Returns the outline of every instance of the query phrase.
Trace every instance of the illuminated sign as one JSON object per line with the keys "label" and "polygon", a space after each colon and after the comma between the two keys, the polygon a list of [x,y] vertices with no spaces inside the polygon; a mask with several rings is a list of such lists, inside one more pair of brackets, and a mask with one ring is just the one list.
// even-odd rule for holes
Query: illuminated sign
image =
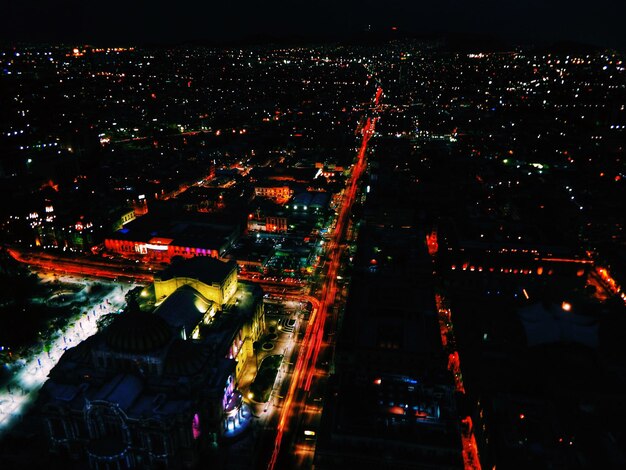
{"label": "illuminated sign", "polygon": [[194,439],[198,439],[201,435],[200,426],[199,414],[194,414],[193,420],[192,423],[192,431],[193,437]]}
{"label": "illuminated sign", "polygon": [[148,250],[149,249],[160,251],[166,251],[168,250],[168,246],[166,245],[146,244],[145,244],[145,246]]}

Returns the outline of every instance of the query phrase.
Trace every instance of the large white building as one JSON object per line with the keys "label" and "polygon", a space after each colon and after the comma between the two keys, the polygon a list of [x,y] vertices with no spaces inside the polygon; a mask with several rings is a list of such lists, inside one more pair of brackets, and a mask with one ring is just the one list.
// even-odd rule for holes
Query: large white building
{"label": "large white building", "polygon": [[259,286],[237,283],[235,262],[226,263],[209,258],[194,258],[172,266],[158,276],[154,287],[162,297],[159,306],[151,313],[134,308],[118,315],[98,333],[65,353],[50,375],[40,394],[40,403],[52,453],[69,455],[94,469],[158,468],[191,468],[196,466],[203,449],[212,448],[243,430],[251,420],[251,414],[237,389],[243,365],[254,355],[252,345],[264,330],[263,295]]}

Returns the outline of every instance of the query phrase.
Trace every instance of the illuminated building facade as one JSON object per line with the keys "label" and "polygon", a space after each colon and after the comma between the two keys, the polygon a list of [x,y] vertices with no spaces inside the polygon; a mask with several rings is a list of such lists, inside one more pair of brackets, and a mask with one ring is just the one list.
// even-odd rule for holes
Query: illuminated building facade
{"label": "illuminated building facade", "polygon": [[113,222],[113,228],[115,231],[120,230],[127,224],[133,221],[137,218],[147,214],[148,212],[148,208],[147,201],[144,195],[139,195],[138,199],[132,202],[132,207],[124,209],[119,213],[119,218]]}
{"label": "illuminated building facade", "polygon": [[[251,421],[251,413],[238,390],[239,376],[245,362],[253,356],[252,343],[258,339],[264,326],[262,292],[257,286],[243,284],[217,302],[205,297],[202,292],[212,293],[198,283],[189,283],[188,277],[151,312],[129,311],[117,316],[97,334],[66,352],[53,370],[40,395],[42,413],[52,452],[88,462],[92,469],[161,468],[194,468],[202,452],[217,447],[226,440],[241,433]],[[221,272],[205,258],[207,274],[196,276],[207,280]],[[196,262],[185,274],[200,273],[201,266]],[[222,272],[229,279],[231,262]],[[219,284],[229,285],[224,278]]]}
{"label": "illuminated building facade", "polygon": [[249,232],[283,233],[288,231],[289,227],[289,223],[293,223],[293,220],[289,220],[287,212],[283,206],[267,200],[255,200],[256,208],[248,215],[247,222],[247,228]]}
{"label": "illuminated building facade", "polygon": [[286,217],[266,217],[266,230],[272,232],[286,232],[288,227]]}
{"label": "illuminated building facade", "polygon": [[133,210],[136,217],[139,217],[147,214],[148,212],[148,208],[147,201],[145,197],[145,195],[139,195],[137,200],[133,202]]}
{"label": "illuminated building facade", "polygon": [[293,194],[293,190],[288,186],[257,186],[254,188],[255,196],[260,197],[268,198],[274,200],[278,203],[283,203],[289,200]]}
{"label": "illuminated building facade", "polygon": [[155,296],[158,301],[173,294],[178,288],[184,285],[190,285],[208,300],[217,304],[221,308],[225,304],[229,302],[237,290],[237,266],[235,261],[224,262],[211,258],[194,258],[175,264],[156,274],[154,280]]}
{"label": "illuminated building facade", "polygon": [[105,247],[108,251],[125,256],[131,255],[144,257],[152,261],[170,262],[172,257],[177,256],[185,258],[189,258],[198,256],[219,257],[220,249],[216,248],[182,246],[173,243],[174,239],[159,237],[155,237],[145,242],[140,241],[118,240],[110,238],[105,239]]}
{"label": "illuminated building facade", "polygon": [[151,226],[152,221],[149,215],[129,223],[119,230],[105,238],[104,245],[107,251],[126,257],[147,259],[156,262],[164,262],[169,263],[173,257],[189,258],[198,257],[210,257],[217,258],[225,253],[239,235],[239,228],[230,226],[220,226],[182,222],[160,230]]}
{"label": "illuminated building facade", "polygon": [[287,232],[288,228],[288,223],[286,217],[278,216],[270,216],[259,218],[253,216],[248,219],[248,230],[254,232],[260,231],[265,232]]}

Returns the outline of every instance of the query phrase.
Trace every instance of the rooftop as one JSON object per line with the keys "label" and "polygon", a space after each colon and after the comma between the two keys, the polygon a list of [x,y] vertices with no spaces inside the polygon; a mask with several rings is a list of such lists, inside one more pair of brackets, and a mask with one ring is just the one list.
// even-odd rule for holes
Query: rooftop
{"label": "rooftop", "polygon": [[175,262],[159,273],[155,275],[155,281],[164,281],[179,277],[185,277],[198,280],[208,285],[216,283],[222,283],[234,269],[236,271],[236,261],[230,260],[225,262],[214,258],[206,257],[197,257],[188,259],[183,262]]}
{"label": "rooftop", "polygon": [[155,311],[154,313],[162,318],[173,328],[178,332],[184,329],[186,337],[190,336],[195,328],[202,320],[204,316],[210,309],[213,303],[206,298],[191,286],[186,285],[179,288],[169,296],[165,300]]}
{"label": "rooftop", "polygon": [[104,333],[107,345],[116,351],[130,353],[146,353],[160,348],[164,346],[172,339],[173,335],[169,326],[164,319],[159,316],[149,313],[139,311],[122,314],[114,320]]}

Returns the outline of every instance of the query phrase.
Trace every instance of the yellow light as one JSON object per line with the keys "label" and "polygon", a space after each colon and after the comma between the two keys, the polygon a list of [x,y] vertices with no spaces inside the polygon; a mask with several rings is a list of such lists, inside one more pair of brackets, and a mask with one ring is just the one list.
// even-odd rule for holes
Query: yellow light
{"label": "yellow light", "polygon": [[571,311],[572,307],[572,305],[568,302],[564,301],[561,306],[563,310],[567,312]]}

